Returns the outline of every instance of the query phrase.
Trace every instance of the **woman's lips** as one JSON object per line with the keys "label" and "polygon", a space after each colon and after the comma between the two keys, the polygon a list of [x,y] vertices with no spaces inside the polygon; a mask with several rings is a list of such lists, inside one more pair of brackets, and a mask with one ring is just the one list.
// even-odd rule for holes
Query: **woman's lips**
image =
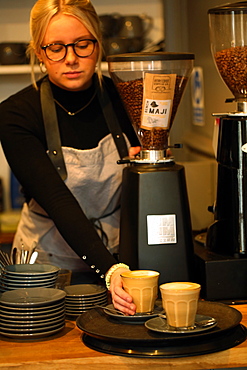
{"label": "woman's lips", "polygon": [[67,78],[72,79],[80,77],[81,73],[82,72],[65,72],[64,74]]}

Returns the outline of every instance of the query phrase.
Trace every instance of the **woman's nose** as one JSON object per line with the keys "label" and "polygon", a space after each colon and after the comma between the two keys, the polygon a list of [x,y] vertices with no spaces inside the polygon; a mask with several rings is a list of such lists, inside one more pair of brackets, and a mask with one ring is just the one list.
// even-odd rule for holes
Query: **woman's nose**
{"label": "woman's nose", "polygon": [[73,47],[72,46],[68,46],[67,51],[67,52],[65,60],[67,63],[74,63],[77,59],[78,58],[74,51]]}

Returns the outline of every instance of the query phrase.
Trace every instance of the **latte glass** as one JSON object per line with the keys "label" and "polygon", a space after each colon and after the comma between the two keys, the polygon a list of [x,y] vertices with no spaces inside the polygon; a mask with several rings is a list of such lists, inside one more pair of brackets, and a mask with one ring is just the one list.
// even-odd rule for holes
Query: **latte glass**
{"label": "latte glass", "polygon": [[171,330],[190,330],[194,328],[199,296],[201,287],[199,284],[190,282],[173,282],[160,285],[160,290],[162,298],[162,303],[167,319],[167,323]]}
{"label": "latte glass", "polygon": [[153,312],[156,299],[157,299],[158,289],[158,281],[160,273],[155,271],[149,270],[136,270],[132,271],[127,271],[121,274],[123,285],[125,291],[132,296],[134,304],[136,305],[136,313],[148,313]]}

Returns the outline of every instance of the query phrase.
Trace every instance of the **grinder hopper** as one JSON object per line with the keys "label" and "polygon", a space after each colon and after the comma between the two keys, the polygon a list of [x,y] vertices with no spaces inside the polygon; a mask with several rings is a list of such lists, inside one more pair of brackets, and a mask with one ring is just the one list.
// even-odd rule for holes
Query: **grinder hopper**
{"label": "grinder hopper", "polygon": [[156,53],[135,53],[111,56],[107,58],[109,66],[109,72],[116,86],[141,143],[142,148],[140,158],[148,160],[153,158],[160,160],[166,157],[166,150],[168,147],[168,136],[189,76],[190,76],[193,66],[194,55],[186,53],[176,53],[158,52]]}

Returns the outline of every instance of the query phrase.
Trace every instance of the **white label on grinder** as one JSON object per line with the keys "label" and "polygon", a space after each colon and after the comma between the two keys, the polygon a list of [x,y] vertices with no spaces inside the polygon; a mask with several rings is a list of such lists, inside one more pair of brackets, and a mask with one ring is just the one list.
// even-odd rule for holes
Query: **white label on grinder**
{"label": "white label on grinder", "polygon": [[148,241],[148,245],[165,244],[173,244],[177,243],[176,228],[176,217],[175,213],[170,215],[147,215],[147,223]]}
{"label": "white label on grinder", "polygon": [[169,129],[170,119],[171,116],[173,103],[176,80],[177,74],[167,74],[145,73],[145,77],[143,83],[143,100],[141,122],[140,128],[147,130],[151,130],[154,128]]}
{"label": "white label on grinder", "polygon": [[168,128],[169,124],[170,111],[172,103],[171,100],[160,100],[146,99],[145,101],[144,108],[144,112],[142,122],[142,126],[148,128],[158,127],[163,128]]}

